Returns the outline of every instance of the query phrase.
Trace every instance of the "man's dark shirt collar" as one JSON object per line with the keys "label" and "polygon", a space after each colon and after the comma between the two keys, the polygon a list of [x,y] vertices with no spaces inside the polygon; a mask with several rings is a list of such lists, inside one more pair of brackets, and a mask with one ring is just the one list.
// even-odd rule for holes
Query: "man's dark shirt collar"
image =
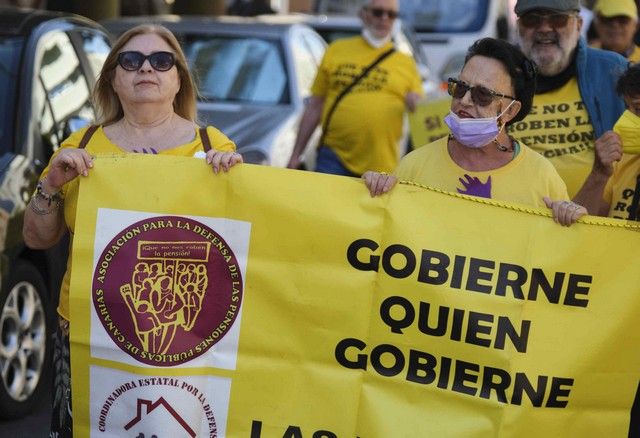
{"label": "man's dark shirt collar", "polygon": [[577,48],[573,54],[571,63],[567,67],[566,69],[554,76],[544,76],[540,74],[537,79],[536,94],[541,94],[556,90],[564,85],[572,78],[576,75],[576,68]]}

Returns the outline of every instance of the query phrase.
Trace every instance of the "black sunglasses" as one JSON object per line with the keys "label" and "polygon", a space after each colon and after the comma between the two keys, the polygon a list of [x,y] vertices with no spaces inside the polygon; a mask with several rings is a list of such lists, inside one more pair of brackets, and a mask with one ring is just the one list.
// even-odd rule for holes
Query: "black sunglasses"
{"label": "black sunglasses", "polygon": [[568,22],[570,17],[575,16],[574,14],[562,14],[560,13],[548,14],[528,13],[521,16],[518,21],[523,27],[531,29],[539,27],[545,21],[547,21],[551,27],[555,29],[565,27]]}
{"label": "black sunglasses", "polygon": [[471,86],[463,81],[452,78],[448,78],[448,94],[454,98],[462,99],[466,95],[467,91],[471,91],[471,98],[474,103],[482,107],[488,106],[495,100],[501,98],[507,98],[513,100],[518,100],[514,97],[499,93],[482,86]]}
{"label": "black sunglasses", "polygon": [[399,14],[397,11],[385,9],[383,8],[368,8],[369,12],[375,17],[378,18],[382,18],[385,14],[387,15],[389,19],[395,19],[397,18]]}
{"label": "black sunglasses", "polygon": [[155,52],[145,56],[143,53],[136,51],[125,51],[118,54],[118,63],[124,70],[133,71],[140,69],[147,58],[152,68],[157,71],[169,71],[175,64],[175,57],[173,53],[164,51]]}

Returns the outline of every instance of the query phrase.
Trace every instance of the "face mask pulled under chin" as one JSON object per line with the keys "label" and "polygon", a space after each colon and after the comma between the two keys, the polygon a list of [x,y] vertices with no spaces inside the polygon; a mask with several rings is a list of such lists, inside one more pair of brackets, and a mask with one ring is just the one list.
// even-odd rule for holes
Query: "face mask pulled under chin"
{"label": "face mask pulled under chin", "polygon": [[362,31],[362,36],[371,46],[375,48],[379,48],[391,41],[391,36],[390,34],[383,38],[376,38],[373,34],[369,29],[365,27]]}
{"label": "face mask pulled under chin", "polygon": [[502,113],[495,117],[481,118],[461,118],[452,111],[444,118],[444,121],[450,129],[453,136],[458,142],[467,147],[476,149],[481,148],[493,141],[500,133],[504,125],[498,127],[498,120],[508,109],[515,101],[512,101]]}
{"label": "face mask pulled under chin", "polygon": [[620,136],[622,143],[622,147],[623,153],[632,154],[640,154],[640,117],[628,110],[625,110],[612,129]]}

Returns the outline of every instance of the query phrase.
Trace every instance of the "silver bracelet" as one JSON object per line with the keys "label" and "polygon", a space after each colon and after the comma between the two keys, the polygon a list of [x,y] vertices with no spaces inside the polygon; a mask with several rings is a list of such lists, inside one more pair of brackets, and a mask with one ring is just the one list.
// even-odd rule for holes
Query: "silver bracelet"
{"label": "silver bracelet", "polygon": [[60,190],[52,194],[48,193],[43,190],[43,182],[46,177],[38,181],[34,198],[38,196],[46,200],[49,207],[52,203],[56,203],[58,207],[63,199],[62,195]]}

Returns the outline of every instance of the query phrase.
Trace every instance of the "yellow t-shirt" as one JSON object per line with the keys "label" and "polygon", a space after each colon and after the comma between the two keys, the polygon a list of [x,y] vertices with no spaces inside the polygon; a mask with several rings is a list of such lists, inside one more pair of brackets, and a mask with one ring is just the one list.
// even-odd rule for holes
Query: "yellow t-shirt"
{"label": "yellow t-shirt", "polygon": [[[422,84],[414,60],[405,54],[396,51],[381,62],[346,95],[338,104],[332,116],[323,142],[335,151],[347,169],[356,174],[361,174],[368,170],[391,172],[395,169],[399,158],[398,144],[401,137],[406,94],[411,91],[422,94]],[[312,87],[312,95],[325,97],[324,111],[322,118],[324,124],[328,112],[338,94],[372,62],[391,47],[391,43],[377,49],[370,46],[361,36],[336,41],[330,45],[325,54]]]}
{"label": "yellow t-shirt", "polygon": [[616,163],[614,169],[614,173],[608,182],[604,192],[604,199],[610,204],[609,217],[624,219],[628,219],[630,215],[630,209],[633,199],[635,191],[640,189],[640,154],[624,154],[620,162]]}
{"label": "yellow t-shirt", "polygon": [[534,95],[532,111],[525,119],[510,126],[508,132],[515,138],[550,160],[566,184],[569,195],[573,198],[583,184],[592,167],[594,160],[594,132],[585,106],[581,97],[576,79],[573,78],[560,88],[551,92]]}
{"label": "yellow t-shirt", "polygon": [[[627,58],[631,63],[636,63],[640,62],[640,47],[634,44],[633,49],[629,55],[628,54]],[[592,47],[598,49],[602,49],[602,44],[598,41],[595,42],[589,45]]]}
{"label": "yellow t-shirt", "polygon": [[[63,186],[62,191],[64,198],[64,214],[65,222],[70,232],[70,250],[73,242],[78,191],[78,177]],[[102,127],[98,127],[85,148],[90,155],[128,153],[110,141],[105,134]],[[199,131],[196,130],[194,140],[190,142],[171,149],[159,151],[159,155],[180,156],[193,156],[198,152],[204,150]],[[61,286],[58,312],[64,319],[69,320],[69,287],[71,275],[71,255],[67,261],[67,268]],[[224,151],[235,151],[235,144],[216,128],[207,127],[207,132],[213,149]],[[75,132],[67,138],[53,156],[55,157],[60,151],[66,148],[77,148],[87,128]],[[48,174],[49,166],[42,171],[41,179]]]}
{"label": "yellow t-shirt", "polygon": [[522,147],[516,157],[504,166],[493,170],[476,172],[463,169],[450,156],[447,147],[448,138],[445,137],[411,152],[402,159],[395,173],[399,180],[403,180],[452,192],[539,207],[545,207],[542,197],[547,196],[554,200],[564,200],[569,199],[564,183],[548,160],[527,148]]}

